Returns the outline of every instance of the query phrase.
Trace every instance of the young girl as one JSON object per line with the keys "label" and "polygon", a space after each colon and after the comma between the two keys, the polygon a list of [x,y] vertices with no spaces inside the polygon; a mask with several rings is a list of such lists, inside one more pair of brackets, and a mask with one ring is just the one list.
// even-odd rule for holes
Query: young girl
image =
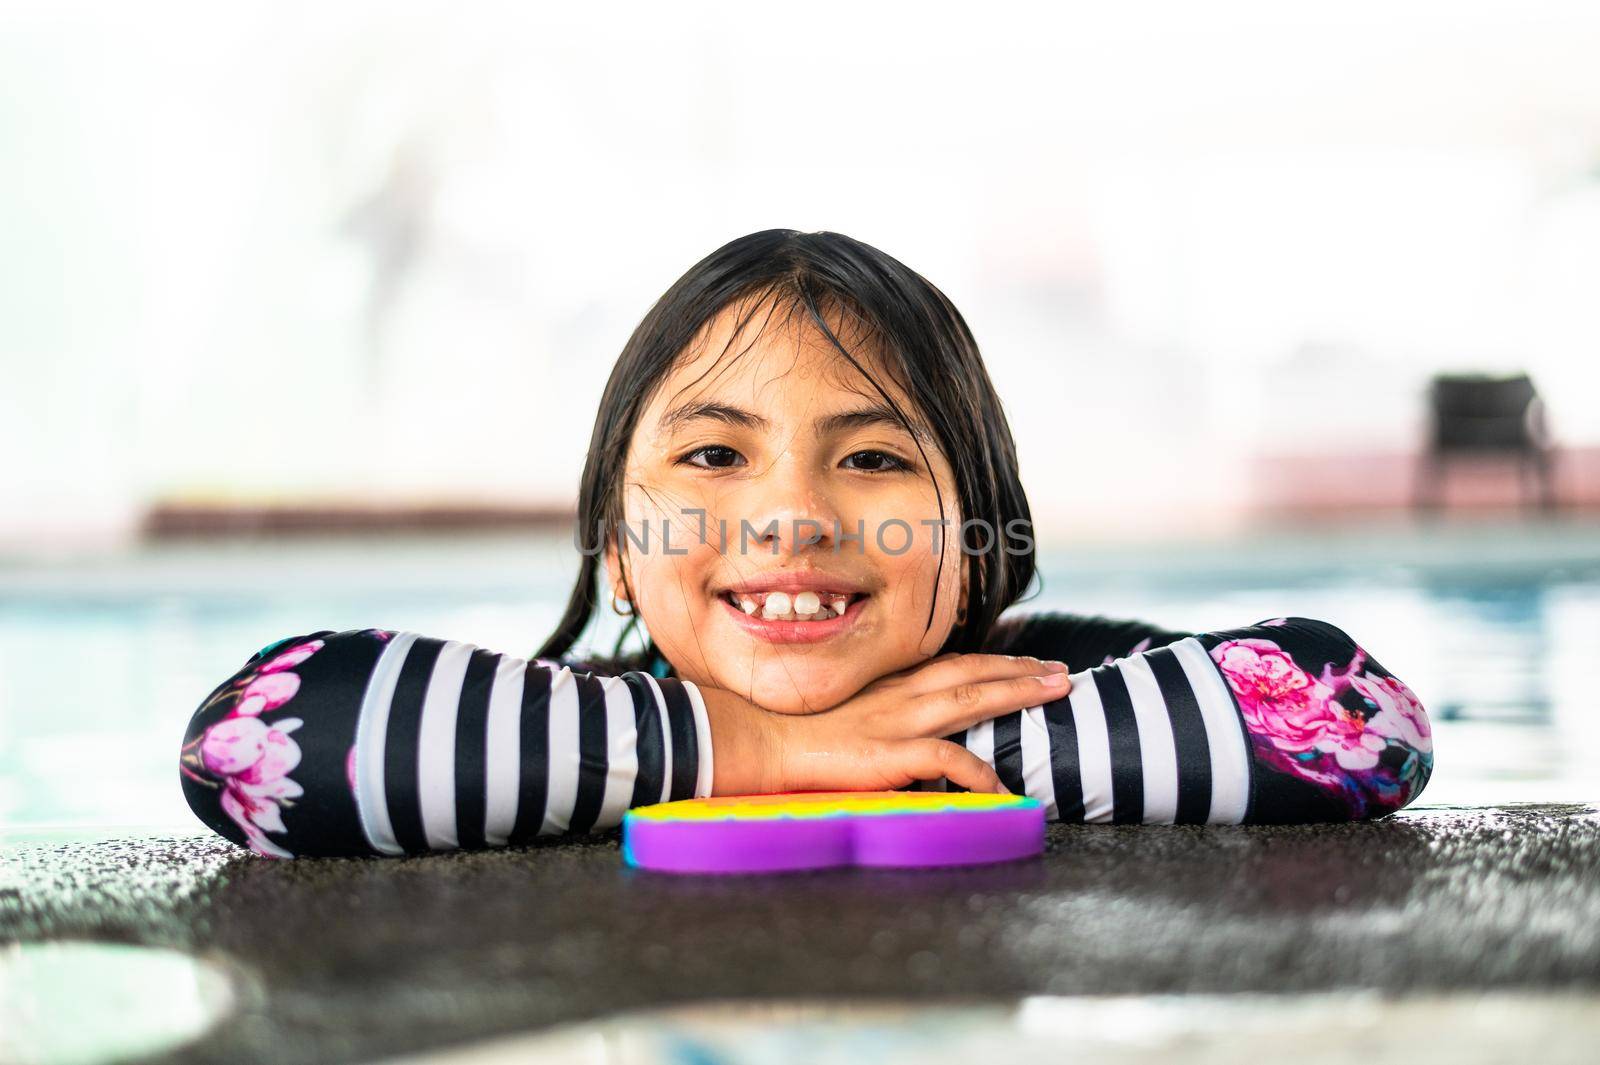
{"label": "young girl", "polygon": [[[1292,615],[1202,635],[1072,613],[1002,617],[1034,577],[1030,516],[1009,427],[966,322],[940,291],[894,258],[841,234],[769,230],[733,241],[695,265],[651,308],[622,351],[602,397],[578,496],[580,573],[560,625],[531,661],[414,633],[371,629],[294,636],[265,648],[213,691],[190,721],[179,761],[185,795],[202,821],[264,856],[392,854],[513,844],[536,836],[612,828],[632,806],[715,794],[912,787],[1029,793],[1063,822],[1244,823],[1346,820],[1381,816],[1412,802],[1432,772],[1429,720],[1412,692],[1336,626]],[[603,606],[629,618],[611,660],[581,663],[566,657]],[[644,651],[625,656],[629,636],[643,636]]]}

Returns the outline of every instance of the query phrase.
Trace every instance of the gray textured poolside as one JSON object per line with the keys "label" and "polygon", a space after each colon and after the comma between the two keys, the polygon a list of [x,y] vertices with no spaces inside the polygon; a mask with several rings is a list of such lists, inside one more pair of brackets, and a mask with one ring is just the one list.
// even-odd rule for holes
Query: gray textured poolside
{"label": "gray textured poolside", "polygon": [[[235,974],[233,1014],[171,1059],[184,1062],[347,1061],[399,1054],[641,1009],[715,1000],[1014,1001],[1023,996],[1227,992],[1289,993],[1361,988],[1404,994],[1492,989],[1550,992],[1549,1001],[1600,1007],[1600,808],[1545,804],[1475,808],[1422,806],[1380,822],[1315,827],[1051,826],[1043,859],[982,869],[915,872],[841,871],[763,878],[672,878],[624,869],[615,835],[502,851],[397,859],[268,861],[212,838],[23,844],[8,850],[0,896],[0,940],[87,939],[174,947],[224,964]],[[1406,1023],[1413,1051],[1428,1041],[1429,1008]],[[1560,1031],[1545,1048],[1561,1060]]]}

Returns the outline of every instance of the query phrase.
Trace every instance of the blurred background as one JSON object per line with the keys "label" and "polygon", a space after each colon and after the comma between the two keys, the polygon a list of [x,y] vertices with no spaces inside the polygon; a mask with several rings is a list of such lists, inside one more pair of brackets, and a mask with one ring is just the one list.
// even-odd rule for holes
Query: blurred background
{"label": "blurred background", "polygon": [[1015,429],[1040,541],[1043,588],[1024,608],[1106,612],[1203,632],[1294,613],[1336,622],[1415,689],[1438,723],[1438,771],[1424,802],[1600,800],[1580,756],[1600,742],[1593,699],[1600,624],[1600,10],[1586,3],[1268,3],[755,5],[147,4],[126,7],[7,1],[0,9],[0,820],[10,836],[199,828],[180,799],[174,758],[185,720],[206,693],[267,641],[324,628],[407,627],[528,655],[553,624],[577,566],[568,523],[596,403],[614,357],[648,306],[691,264],[731,238],[769,227],[840,230],[892,253],[946,291],[975,331]]}

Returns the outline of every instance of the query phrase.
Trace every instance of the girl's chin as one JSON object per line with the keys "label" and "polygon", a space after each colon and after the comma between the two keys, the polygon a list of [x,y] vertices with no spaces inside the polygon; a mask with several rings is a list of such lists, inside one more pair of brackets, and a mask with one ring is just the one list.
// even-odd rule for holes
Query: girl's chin
{"label": "girl's chin", "polygon": [[860,690],[870,680],[863,678],[858,684],[842,677],[837,670],[830,670],[824,675],[808,676],[806,669],[794,669],[787,673],[780,672],[776,675],[755,675],[736,690],[749,693],[752,701],[770,712],[794,715],[817,713],[835,707]]}

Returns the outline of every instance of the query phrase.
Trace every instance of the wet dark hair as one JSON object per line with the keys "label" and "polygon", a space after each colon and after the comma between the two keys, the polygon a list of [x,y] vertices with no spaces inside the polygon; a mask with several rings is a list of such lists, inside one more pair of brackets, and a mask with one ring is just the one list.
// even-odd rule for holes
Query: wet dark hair
{"label": "wet dark hair", "polygon": [[[640,413],[706,324],[731,303],[782,304],[803,316],[868,383],[910,432],[913,422],[824,319],[829,311],[842,311],[877,339],[880,359],[912,402],[953,469],[960,513],[968,542],[956,556],[967,568],[968,603],[964,620],[958,620],[940,652],[981,650],[1003,611],[1020,599],[1035,576],[1030,510],[1020,480],[1015,447],[1008,423],[969,327],[949,299],[926,279],[878,249],[839,233],[770,229],[732,240],[694,265],[665,292],[639,323],[621,352],[602,395],[579,488],[577,526],[583,549],[581,568],[559,625],[535,654],[556,659],[572,651],[603,601],[603,554],[596,535],[612,535],[622,551],[624,471],[629,447]],[[635,612],[618,637],[611,664],[618,668],[644,668],[660,653],[651,639],[637,657],[624,656],[624,646],[640,620]],[[1024,522],[1027,550],[1017,550],[1011,537],[1017,520]],[[734,330],[737,339],[749,319],[741,319]],[[947,519],[945,500],[939,496],[940,516]]]}

